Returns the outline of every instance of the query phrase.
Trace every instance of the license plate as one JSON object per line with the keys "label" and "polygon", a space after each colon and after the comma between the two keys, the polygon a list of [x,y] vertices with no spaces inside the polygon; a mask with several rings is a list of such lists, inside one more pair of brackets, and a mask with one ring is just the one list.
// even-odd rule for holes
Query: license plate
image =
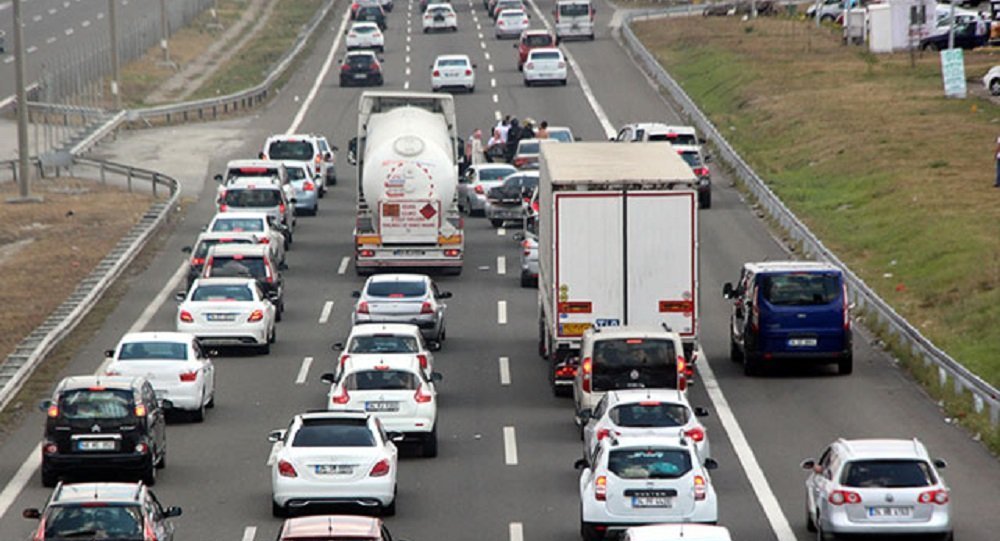
{"label": "license plate", "polygon": [[816,347],[817,343],[817,338],[793,338],[788,340],[788,347]]}
{"label": "license plate", "polygon": [[218,321],[234,321],[236,316],[233,314],[206,314],[206,320],[215,322]]}
{"label": "license plate", "polygon": [[116,442],[113,440],[79,440],[77,443],[78,450],[85,451],[112,451],[116,449]]}
{"label": "license plate", "polygon": [[571,25],[571,29],[573,30],[577,30],[580,28],[578,23],[574,23]]}
{"label": "license plate", "polygon": [[652,507],[659,508],[672,508],[673,497],[645,497],[635,496],[632,500],[632,506],[638,508],[648,508]]}
{"label": "license plate", "polygon": [[368,76],[364,74],[354,74],[353,77],[355,79],[364,79]]}
{"label": "license plate", "polygon": [[586,330],[591,327],[591,323],[565,323],[560,325],[561,334],[564,336],[582,336]]}
{"label": "license plate", "polygon": [[353,465],[336,464],[319,464],[314,466],[314,470],[317,475],[349,475],[353,473],[354,467]]}
{"label": "license plate", "polygon": [[909,517],[912,515],[913,507],[898,507],[878,506],[876,507],[867,507],[867,512],[869,517]]}
{"label": "license plate", "polygon": [[365,403],[365,410],[371,412],[395,412],[399,410],[399,403],[391,401],[369,401]]}
{"label": "license plate", "polygon": [[400,250],[394,250],[393,254],[397,256],[422,256],[426,253],[422,250],[410,250],[402,249]]}

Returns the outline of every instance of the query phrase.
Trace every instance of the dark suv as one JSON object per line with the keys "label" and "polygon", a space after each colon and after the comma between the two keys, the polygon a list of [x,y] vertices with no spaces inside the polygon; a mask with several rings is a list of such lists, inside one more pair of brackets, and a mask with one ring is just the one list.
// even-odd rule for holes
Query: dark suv
{"label": "dark suv", "polygon": [[139,476],[147,486],[155,484],[157,469],[164,467],[166,460],[166,433],[164,411],[156,399],[153,388],[145,378],[120,376],[74,376],[63,379],[57,386],[52,399],[43,401],[40,406],[47,416],[42,452],[41,474],[43,486],[54,487],[61,477],[71,474],[99,472],[114,473],[121,472]]}
{"label": "dark suv", "polygon": [[41,520],[37,530],[32,541],[50,541],[72,539],[104,539],[118,541],[144,541],[152,539],[160,541],[173,541],[175,528],[168,518],[181,515],[181,509],[177,507],[163,508],[153,493],[143,483],[81,483],[77,484],[60,484],[55,488],[44,509],[30,508],[24,510],[22,514],[24,518]]}

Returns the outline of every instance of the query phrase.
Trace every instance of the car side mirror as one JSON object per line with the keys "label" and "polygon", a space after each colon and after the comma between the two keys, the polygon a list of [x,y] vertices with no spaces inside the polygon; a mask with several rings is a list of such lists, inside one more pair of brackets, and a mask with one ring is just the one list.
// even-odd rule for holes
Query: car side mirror
{"label": "car side mirror", "polygon": [[360,298],[361,294],[361,292],[356,290],[357,291],[353,291],[352,294],[351,294],[353,298]]}
{"label": "car side mirror", "polygon": [[429,350],[432,351],[440,351],[442,347],[442,344],[438,341],[434,340],[436,341],[429,341],[427,344]]}
{"label": "car side mirror", "polygon": [[192,251],[193,250],[191,246],[186,246],[181,249],[182,253],[190,254]]}
{"label": "car side mirror", "polygon": [[40,401],[38,407],[40,411],[45,412],[53,405],[53,401],[48,399]]}
{"label": "car side mirror", "polygon": [[164,510],[164,517],[168,518],[173,517],[182,516],[182,508],[175,506],[171,506]]}
{"label": "car side mirror", "polygon": [[174,297],[176,302],[183,302],[186,298],[186,292],[182,291],[177,291],[179,292],[176,292]]}
{"label": "car side mirror", "polygon": [[585,424],[593,418],[593,413],[591,409],[583,409],[577,413],[577,416],[580,421]]}
{"label": "car side mirror", "polygon": [[519,242],[523,241],[525,238],[525,236],[523,232],[516,232],[512,237],[514,241]]}
{"label": "car side mirror", "polygon": [[729,299],[733,297],[734,292],[732,283],[726,282],[723,287],[722,293],[724,298]]}
{"label": "car side mirror", "polygon": [[719,466],[718,462],[712,458],[706,458],[704,461],[704,467],[708,470],[716,470]]}
{"label": "car side mirror", "polygon": [[337,342],[332,344],[331,349],[334,351],[339,351],[344,349],[344,343],[342,342]]}
{"label": "car side mirror", "polygon": [[452,293],[448,291],[442,291],[444,292],[440,292],[437,296],[437,298],[442,299],[447,299],[452,297]]}
{"label": "car side mirror", "polygon": [[443,376],[441,373],[437,372],[433,372],[430,378],[432,382],[439,382],[443,380]]}
{"label": "car side mirror", "polygon": [[578,470],[582,470],[587,468],[588,467],[588,463],[586,459],[582,458],[580,458],[575,461],[573,465],[574,469]]}
{"label": "car side mirror", "polygon": [[320,376],[320,380],[325,383],[330,384],[332,385],[336,380],[335,374],[331,373],[325,373]]}
{"label": "car side mirror", "polygon": [[267,294],[267,298],[269,301],[276,302],[280,299],[279,294],[277,291],[269,291]]}
{"label": "car side mirror", "polygon": [[386,433],[391,442],[398,443],[404,441],[404,434],[400,432],[391,431]]}
{"label": "car side mirror", "polygon": [[706,408],[702,407],[694,407],[693,410],[695,414],[696,417],[705,417],[709,416],[709,412]]}
{"label": "car side mirror", "polygon": [[223,182],[223,175],[219,174],[217,174],[213,177],[216,182],[221,183]]}
{"label": "car side mirror", "polygon": [[705,164],[706,163],[712,163],[713,161],[711,154],[707,154],[707,153],[703,156]]}
{"label": "car side mirror", "polygon": [[39,509],[35,508],[27,508],[22,511],[22,517],[26,519],[41,519],[41,513]]}
{"label": "car side mirror", "polygon": [[938,459],[934,459],[933,463],[936,468],[941,469],[947,468],[947,463],[944,459],[936,458]]}
{"label": "car side mirror", "polygon": [[110,358],[114,357],[114,349],[107,349],[109,350],[105,350],[104,354],[106,358]]}
{"label": "car side mirror", "polygon": [[268,442],[275,443],[284,439],[285,434],[285,430],[272,430],[268,435]]}
{"label": "car side mirror", "polygon": [[803,461],[800,465],[801,468],[805,470],[813,470],[813,469],[816,465],[816,463],[814,459],[808,459]]}

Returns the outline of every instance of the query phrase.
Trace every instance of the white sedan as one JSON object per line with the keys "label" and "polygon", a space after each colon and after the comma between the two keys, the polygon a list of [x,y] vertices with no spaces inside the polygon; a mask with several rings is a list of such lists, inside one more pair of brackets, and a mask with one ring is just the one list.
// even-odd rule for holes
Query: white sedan
{"label": "white sedan", "polygon": [[238,212],[217,213],[205,230],[209,232],[226,233],[251,233],[257,235],[259,243],[272,245],[272,256],[280,263],[284,263],[288,244],[286,233],[287,229],[263,212],[253,211],[242,211]]}
{"label": "white sedan", "polygon": [[504,9],[499,12],[496,18],[495,25],[495,37],[499,39],[519,37],[523,31],[529,29],[529,16],[525,10],[521,9]]}
{"label": "white sedan", "polygon": [[562,52],[557,48],[538,48],[530,50],[523,68],[524,86],[530,86],[535,83],[552,82],[565,86],[567,82],[567,64]]}
{"label": "white sedan", "polygon": [[[338,362],[337,375],[348,359],[383,358],[397,358],[416,359],[428,378],[433,374],[433,355],[429,346],[424,340],[417,325],[404,323],[395,324],[389,323],[362,323],[353,326],[346,343],[334,343],[333,350],[343,350]],[[441,344],[435,343],[435,348],[439,349]]]}
{"label": "white sedan", "polygon": [[431,31],[445,29],[453,32],[457,32],[457,16],[452,6],[446,3],[435,3],[427,6],[422,18],[422,24],[423,32],[427,33]]}
{"label": "white sedan", "polygon": [[984,88],[993,96],[1000,96],[1000,66],[994,66],[983,76],[982,80]]}
{"label": "white sedan", "polygon": [[195,335],[201,344],[213,344],[223,346],[250,346],[265,354],[270,352],[270,345],[275,339],[276,308],[272,301],[265,295],[254,278],[202,278],[195,281],[188,292],[178,292],[176,298],[180,302],[177,313],[177,331]]}
{"label": "white sedan", "polygon": [[363,412],[310,412],[296,415],[287,430],[276,430],[269,433],[268,440],[274,444],[269,462],[272,468],[272,514],[277,517],[287,516],[290,511],[318,505],[346,504],[379,511],[384,515],[394,515],[396,507],[396,497],[398,452],[391,438],[401,438],[397,433],[386,433],[377,419]]}
{"label": "white sedan", "polygon": [[376,23],[372,22],[355,22],[348,31],[346,41],[346,46],[348,51],[359,49],[373,49],[380,52],[384,51],[384,36]]}
{"label": "white sedan", "polygon": [[434,63],[431,67],[431,84],[434,92],[447,88],[464,88],[470,93],[474,91],[475,83],[475,66],[467,55],[441,55],[436,58]]}
{"label": "white sedan", "polygon": [[195,422],[204,421],[205,409],[214,407],[215,389],[215,368],[193,334],[165,332],[141,332],[126,334],[114,349],[104,352],[111,361],[105,369],[107,375],[142,376],[149,380],[159,400],[163,400],[169,409],[187,411]]}

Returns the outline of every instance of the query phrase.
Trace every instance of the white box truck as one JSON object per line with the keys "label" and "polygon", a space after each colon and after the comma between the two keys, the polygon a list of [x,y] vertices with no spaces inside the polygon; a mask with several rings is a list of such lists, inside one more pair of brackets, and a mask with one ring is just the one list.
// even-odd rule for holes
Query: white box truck
{"label": "white box truck", "polygon": [[360,96],[357,138],[350,140],[348,162],[356,164],[358,175],[354,262],[358,274],[368,274],[378,269],[395,268],[435,269],[454,274],[461,273],[464,253],[463,221],[458,208],[458,143],[454,99],[449,95],[403,92],[365,92]]}
{"label": "white box truck", "polygon": [[698,336],[698,277],[697,176],[676,152],[665,152],[662,143],[617,144],[600,142],[566,145],[542,144],[539,189],[539,353],[551,362],[550,381],[556,394],[570,393],[582,336],[590,327],[615,327],[633,325],[667,327],[681,336],[689,362]]}

